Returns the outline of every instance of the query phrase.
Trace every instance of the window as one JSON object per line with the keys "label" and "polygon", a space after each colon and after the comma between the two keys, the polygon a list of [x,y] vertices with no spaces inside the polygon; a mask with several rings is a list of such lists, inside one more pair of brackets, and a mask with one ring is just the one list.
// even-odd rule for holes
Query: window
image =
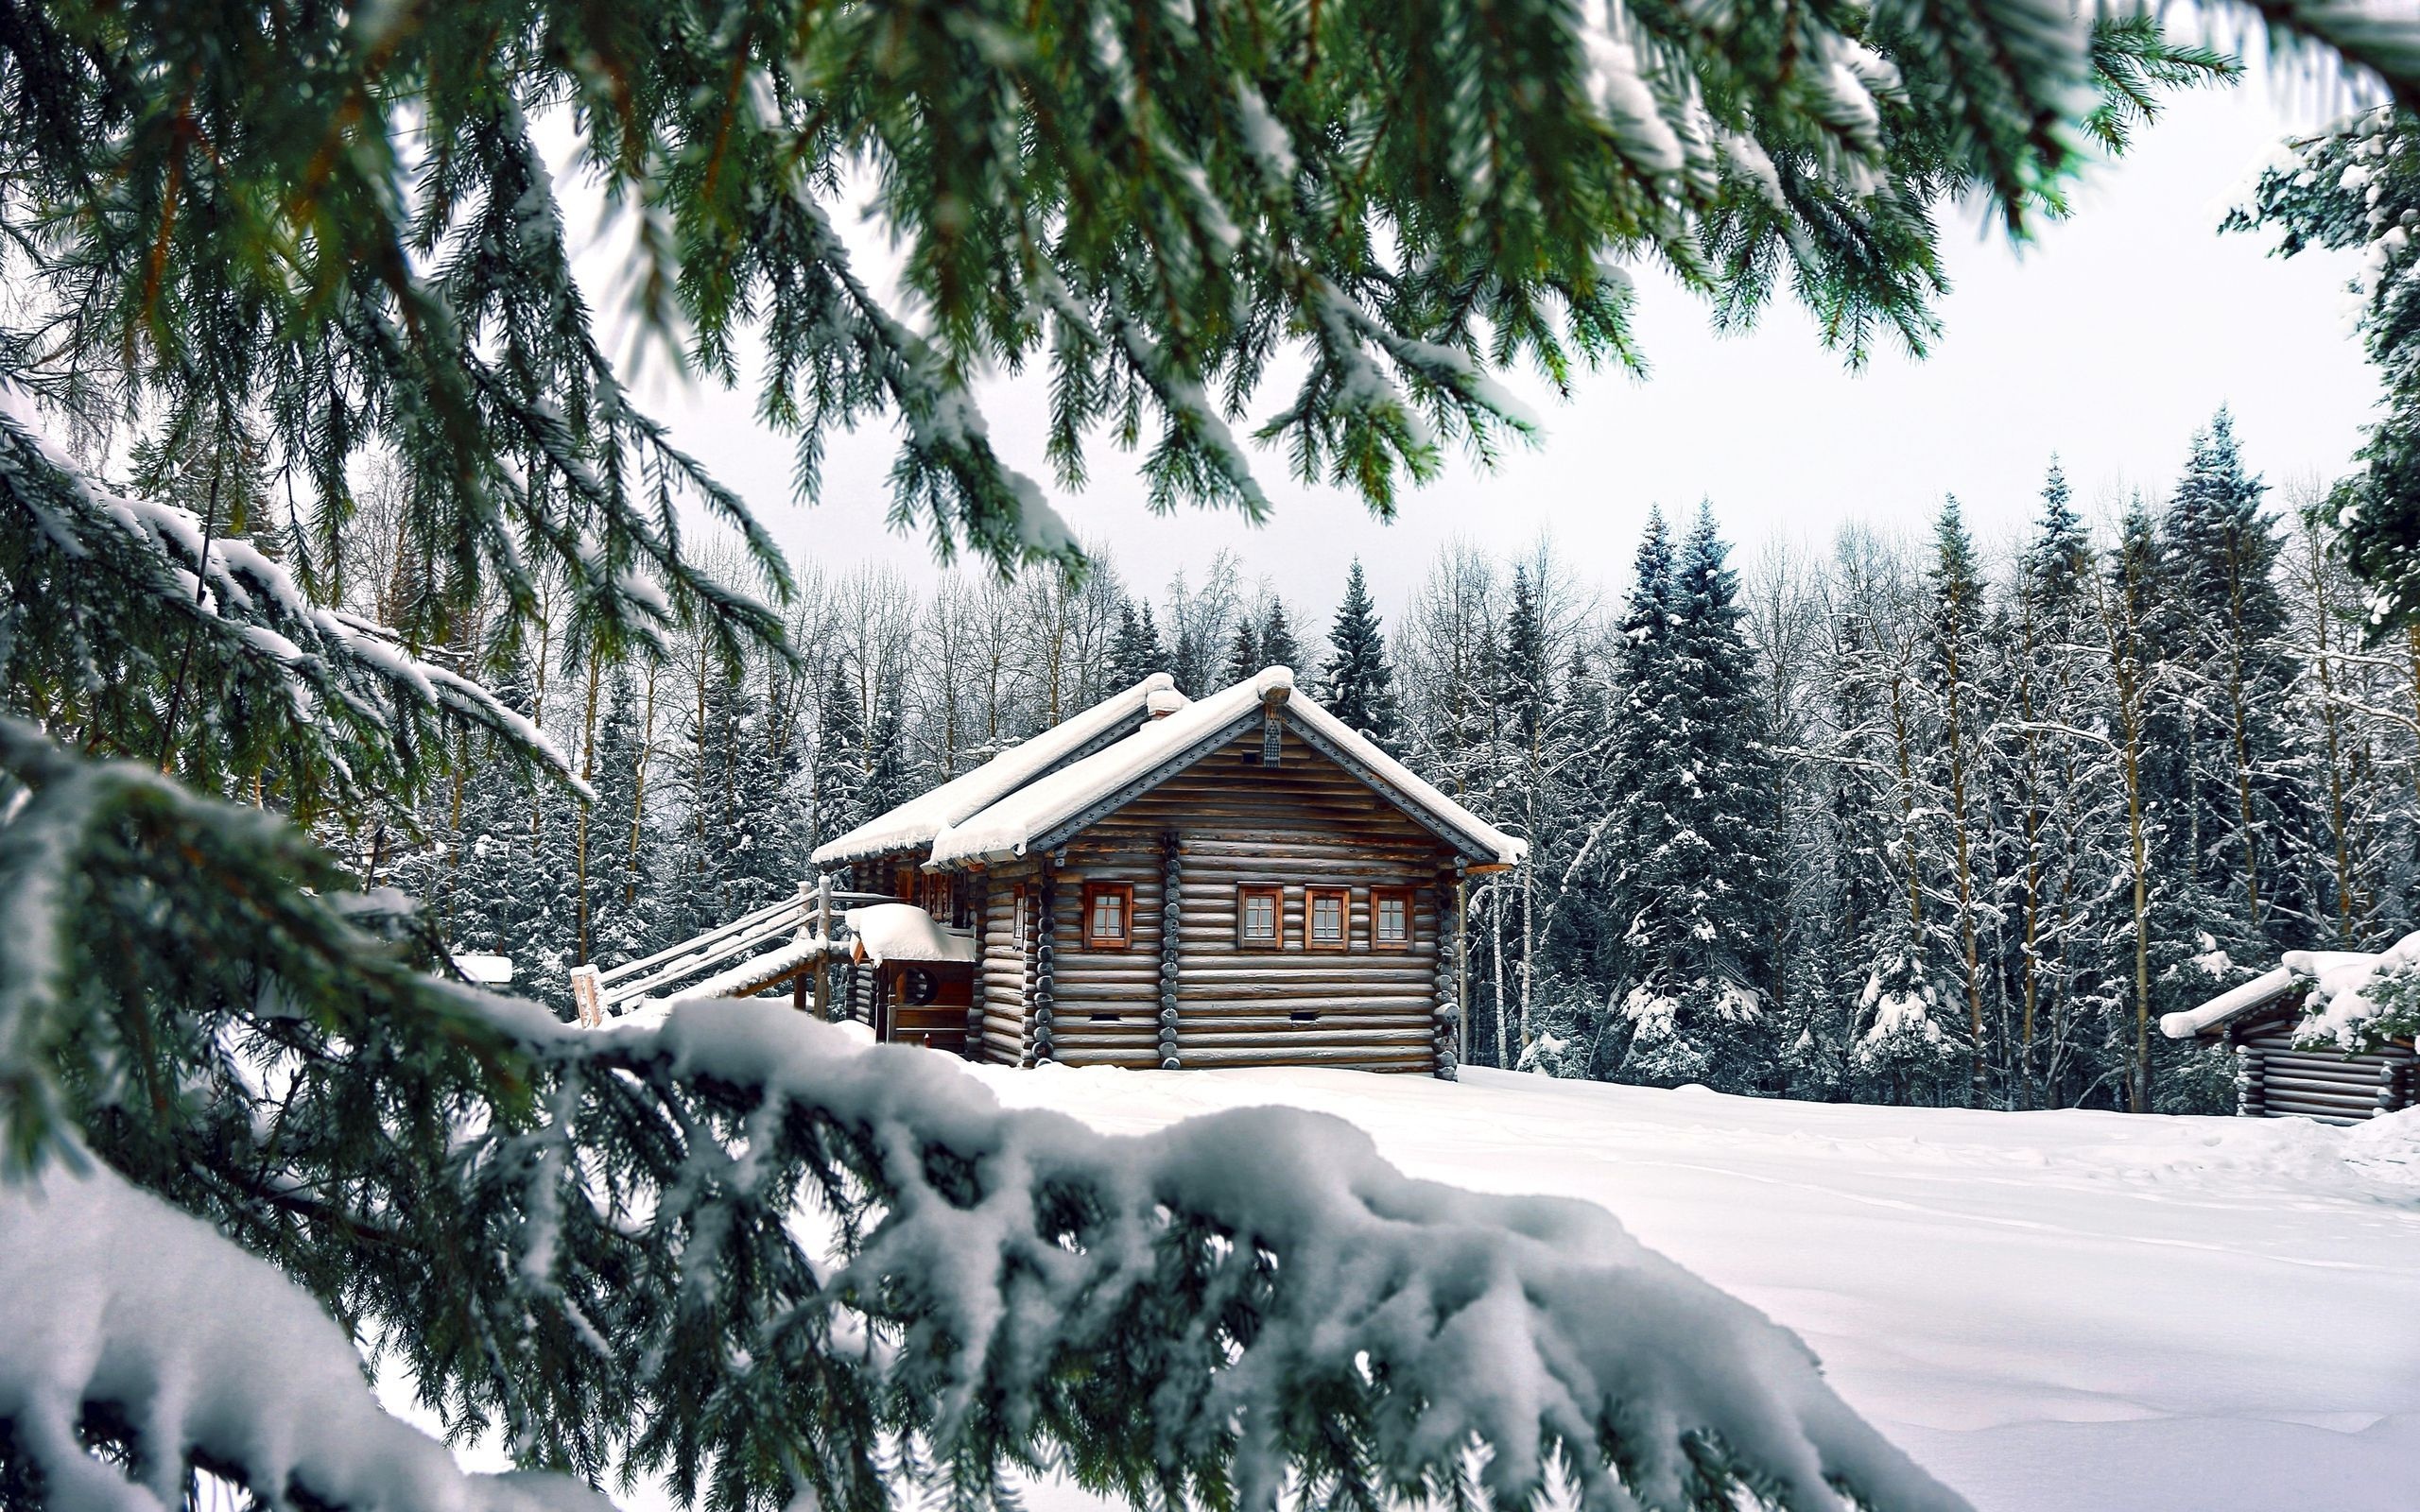
{"label": "window", "polygon": [[1013,894],[1013,944],[1021,954],[1027,948],[1030,935],[1031,910],[1030,895],[1026,885],[1016,885]]}
{"label": "window", "polygon": [[938,921],[947,920],[954,921],[954,879],[946,873],[922,873],[917,880],[917,891],[910,895],[924,911]]}
{"label": "window", "polygon": [[1118,950],[1131,949],[1132,935],[1132,885],[1120,883],[1086,882],[1082,893],[1084,942],[1087,948]]}
{"label": "window", "polygon": [[1272,885],[1242,885],[1238,889],[1236,944],[1244,948],[1278,949],[1282,947],[1282,889]]}
{"label": "window", "polygon": [[1374,950],[1409,951],[1413,943],[1413,897],[1409,888],[1373,888],[1372,893],[1372,940]]}
{"label": "window", "polygon": [[1306,891],[1306,946],[1311,950],[1343,951],[1349,947],[1350,891],[1343,888],[1310,887]]}

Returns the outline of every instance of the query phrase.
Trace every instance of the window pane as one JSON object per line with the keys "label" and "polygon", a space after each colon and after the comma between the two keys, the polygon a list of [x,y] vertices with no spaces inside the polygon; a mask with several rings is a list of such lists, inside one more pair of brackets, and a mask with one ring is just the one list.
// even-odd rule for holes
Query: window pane
{"label": "window pane", "polygon": [[1403,941],[1407,937],[1405,900],[1397,896],[1382,896],[1376,901],[1377,938],[1392,943]]}
{"label": "window pane", "polygon": [[1333,894],[1320,894],[1313,897],[1312,933],[1315,939],[1323,942],[1337,942],[1343,938],[1342,899]]}
{"label": "window pane", "polygon": [[1276,899],[1266,893],[1246,894],[1244,902],[1245,936],[1255,939],[1274,939],[1276,931]]}

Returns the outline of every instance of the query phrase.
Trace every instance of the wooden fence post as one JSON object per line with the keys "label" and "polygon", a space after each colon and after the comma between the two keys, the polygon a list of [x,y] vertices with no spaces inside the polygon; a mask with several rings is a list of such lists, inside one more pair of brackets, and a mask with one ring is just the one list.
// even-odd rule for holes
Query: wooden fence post
{"label": "wooden fence post", "polygon": [[597,968],[592,965],[583,965],[571,969],[570,977],[578,1022],[584,1027],[600,1027],[604,1019]]}

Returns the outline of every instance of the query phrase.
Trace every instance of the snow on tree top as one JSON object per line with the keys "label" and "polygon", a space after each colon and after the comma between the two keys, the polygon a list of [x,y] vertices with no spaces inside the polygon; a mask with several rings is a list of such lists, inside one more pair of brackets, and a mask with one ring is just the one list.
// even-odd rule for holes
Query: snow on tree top
{"label": "snow on tree top", "polygon": [[1157,673],[1006,750],[982,765],[825,843],[811,854],[812,863],[821,868],[919,848],[933,842],[940,833],[1030,782],[1131,720],[1145,717],[1171,700],[1180,708],[1186,700],[1167,673]]}
{"label": "snow on tree top", "polygon": [[928,913],[912,903],[898,902],[869,905],[847,910],[847,926],[866,958],[878,965],[890,961],[973,963],[977,957],[977,942],[970,936],[947,932]]}
{"label": "snow on tree top", "polygon": [[1287,713],[1499,865],[1516,865],[1527,851],[1524,842],[1495,829],[1423,780],[1299,691],[1291,668],[1274,665],[1150,722],[1115,743],[1007,794],[987,807],[949,825],[933,837],[930,860],[933,865],[1001,860],[1024,854],[1035,839],[1198,746],[1282,691]]}

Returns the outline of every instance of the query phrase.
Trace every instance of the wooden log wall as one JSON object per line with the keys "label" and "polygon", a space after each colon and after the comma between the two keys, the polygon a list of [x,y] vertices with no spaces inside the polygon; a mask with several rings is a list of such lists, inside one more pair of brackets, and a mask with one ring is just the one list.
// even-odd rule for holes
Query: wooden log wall
{"label": "wooden log wall", "polygon": [[[1165,848],[1162,835],[1121,825],[1090,830],[1064,848],[1065,862],[1054,871],[1053,904],[1048,914],[1054,955],[1053,1060],[1071,1065],[1109,1064],[1147,1069],[1161,1065],[1160,1038]],[[1083,899],[1086,881],[1115,882],[1132,886],[1130,944],[1122,949],[1098,949],[1084,943]]]}
{"label": "wooden log wall", "polygon": [[[1449,959],[1440,950],[1440,926],[1451,919],[1437,885],[1452,859],[1440,840],[1287,730],[1273,768],[1254,760],[1263,749],[1257,730],[1073,837],[1063,849],[1048,922],[1053,942],[1049,1057],[1070,1065],[1157,1066],[1173,1057],[1186,1067],[1318,1064],[1426,1074],[1449,1067],[1452,1038]],[[1083,948],[1082,882],[1119,882],[1134,887],[1132,941],[1124,951]],[[1241,948],[1236,941],[1237,887],[1250,883],[1282,888],[1283,948]],[[1329,885],[1350,889],[1347,950],[1307,948],[1306,888]],[[1372,888],[1409,889],[1415,944],[1408,952],[1373,949]],[[1172,981],[1161,931],[1165,906],[1173,902],[1179,917]],[[1173,998],[1177,1054],[1164,1055],[1160,1013]]]}
{"label": "wooden log wall", "polygon": [[1021,868],[989,873],[984,901],[977,977],[981,1016],[976,1057],[992,1063],[1025,1064],[1028,971],[1024,951],[1014,936],[1018,884],[1028,868]]}
{"label": "wooden log wall", "polygon": [[2331,1051],[2300,1049],[2293,1044],[2291,1017],[2270,1015],[2229,1035],[2245,1059],[2240,1112],[2256,1116],[2306,1116],[2339,1124],[2356,1123],[2411,1105],[2420,1098],[2420,1069],[2411,1049],[2394,1045],[2377,1054],[2349,1057]]}
{"label": "wooden log wall", "polygon": [[969,916],[977,932],[977,956],[973,968],[970,996],[965,1023],[963,1055],[967,1059],[977,1060],[985,1058],[983,1040],[988,993],[987,971],[987,944],[989,921],[988,887],[984,885],[985,879],[975,877],[966,895]]}

